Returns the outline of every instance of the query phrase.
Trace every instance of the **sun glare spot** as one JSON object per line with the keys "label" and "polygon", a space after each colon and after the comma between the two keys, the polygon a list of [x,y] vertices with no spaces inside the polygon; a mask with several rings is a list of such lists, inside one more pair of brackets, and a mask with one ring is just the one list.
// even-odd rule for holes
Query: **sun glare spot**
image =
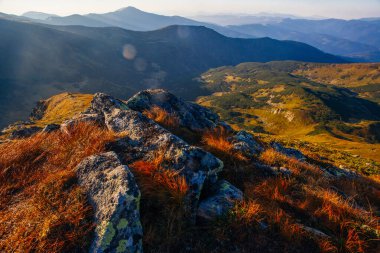
{"label": "sun glare spot", "polygon": [[136,57],[137,53],[137,52],[136,48],[132,45],[130,44],[126,44],[123,48],[123,54],[124,58],[126,58],[128,60],[132,60]]}

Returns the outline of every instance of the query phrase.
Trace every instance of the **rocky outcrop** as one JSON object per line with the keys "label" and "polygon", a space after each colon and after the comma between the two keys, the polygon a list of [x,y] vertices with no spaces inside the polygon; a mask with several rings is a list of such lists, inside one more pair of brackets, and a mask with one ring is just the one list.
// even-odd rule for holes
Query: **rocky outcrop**
{"label": "rocky outcrop", "polygon": [[122,165],[115,152],[110,152],[86,158],[78,165],[76,170],[80,186],[85,190],[94,209],[95,213],[95,226],[96,224],[94,239],[91,246],[90,252],[95,252],[99,253],[108,252],[112,253],[127,252],[142,252],[142,227],[140,221],[139,207],[140,203],[140,192],[133,176],[127,166]]}
{"label": "rocky outcrop", "polygon": [[207,220],[212,220],[225,214],[234,206],[235,202],[243,199],[243,193],[238,189],[234,186],[225,180],[221,180],[214,184],[211,188],[210,196],[200,202],[197,214],[200,219]]}
{"label": "rocky outcrop", "polygon": [[127,105],[123,102],[120,100],[106,94],[102,93],[96,93],[94,96],[90,106],[84,113],[85,114],[97,114],[110,113],[115,109],[122,109],[127,110],[129,109]]}
{"label": "rocky outcrop", "polygon": [[223,169],[223,162],[211,154],[197,147],[191,146],[182,140],[140,113],[135,111],[129,110],[114,109],[112,113],[105,113],[105,120],[107,127],[115,132],[127,135],[112,145],[114,149],[125,154],[135,154],[135,157],[129,155],[130,162],[137,159],[150,160],[159,153],[163,158],[161,166],[167,169],[179,171],[181,175],[185,176],[190,189],[188,194],[189,210],[194,215],[202,188],[205,182],[216,182],[218,173]]}
{"label": "rocky outcrop", "polygon": [[25,128],[17,129],[15,130],[10,133],[9,138],[10,139],[17,139],[26,138],[31,136],[41,131],[43,129],[40,127],[23,127]]}
{"label": "rocky outcrop", "polygon": [[155,89],[153,90],[146,90],[138,93],[126,102],[127,106],[131,109],[137,111],[142,112],[151,110],[155,106],[161,107],[161,108],[175,116],[179,119],[179,125],[194,131],[203,131],[212,129],[221,124],[226,125],[219,120],[219,116],[208,109],[197,104],[186,102],[172,94],[162,89]]}

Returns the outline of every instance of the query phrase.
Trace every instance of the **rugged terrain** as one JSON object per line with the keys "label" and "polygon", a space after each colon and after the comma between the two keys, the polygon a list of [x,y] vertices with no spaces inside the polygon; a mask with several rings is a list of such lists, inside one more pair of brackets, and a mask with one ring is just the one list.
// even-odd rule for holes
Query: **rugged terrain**
{"label": "rugged terrain", "polygon": [[[165,90],[145,90],[125,101],[100,93],[93,95],[63,93],[38,103],[29,121],[11,125],[2,132],[0,150],[0,250],[7,252],[87,252],[184,252],[379,252],[379,167],[373,167],[371,173],[356,167],[338,166],[322,153],[305,146],[299,150],[292,148],[286,143],[275,142],[244,131],[235,131],[214,112],[197,104],[185,102]],[[367,117],[377,117],[376,112],[369,111]],[[357,104],[363,101],[353,99]],[[274,88],[281,92],[281,87]]]}

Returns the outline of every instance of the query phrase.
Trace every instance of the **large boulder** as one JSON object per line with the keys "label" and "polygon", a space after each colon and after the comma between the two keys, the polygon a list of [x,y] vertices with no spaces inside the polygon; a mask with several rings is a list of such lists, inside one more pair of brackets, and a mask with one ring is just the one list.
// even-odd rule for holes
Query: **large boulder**
{"label": "large boulder", "polygon": [[162,89],[154,89],[150,90],[141,91],[127,101],[126,103],[129,108],[136,111],[142,112],[151,110],[154,106],[158,106],[179,119],[179,125],[194,131],[203,131],[215,128],[218,125],[223,123],[219,121],[219,116],[206,108],[194,103],[186,102],[172,94]]}
{"label": "large boulder", "polygon": [[117,133],[123,133],[126,137],[115,142],[112,149],[124,154],[124,158],[128,158],[132,160],[125,162],[131,162],[138,159],[147,160],[151,160],[159,153],[163,158],[161,166],[167,169],[179,171],[181,175],[185,176],[187,182],[189,186],[188,200],[190,213],[194,216],[203,185],[207,182],[215,183],[217,179],[217,174],[223,169],[223,162],[211,154],[197,147],[191,146],[156,123],[138,112],[129,110],[114,109],[112,113],[105,113],[105,120],[107,127]]}
{"label": "large boulder", "polygon": [[233,208],[235,202],[243,199],[243,193],[237,188],[228,182],[229,181],[221,180],[215,184],[211,187],[210,192],[208,197],[200,202],[197,214],[198,218],[205,220],[212,220],[216,218],[226,214],[229,210]]}
{"label": "large boulder", "polygon": [[142,252],[142,229],[139,212],[140,192],[133,176],[127,166],[122,165],[115,152],[110,152],[89,157],[81,162],[77,167],[76,171],[80,186],[85,190],[94,209],[95,213],[95,234],[90,251],[99,253],[108,252],[112,253],[127,252]]}
{"label": "large boulder", "polygon": [[94,96],[90,106],[84,113],[85,114],[97,114],[110,113],[115,109],[129,109],[126,104],[122,101],[106,94],[102,93],[96,93]]}

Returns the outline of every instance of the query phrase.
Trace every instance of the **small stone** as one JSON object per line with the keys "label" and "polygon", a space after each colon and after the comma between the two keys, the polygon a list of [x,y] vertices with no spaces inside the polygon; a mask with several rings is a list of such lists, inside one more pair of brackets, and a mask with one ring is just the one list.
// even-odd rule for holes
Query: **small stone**
{"label": "small stone", "polygon": [[228,182],[229,181],[221,180],[211,187],[211,193],[209,197],[205,199],[200,202],[197,214],[199,218],[206,220],[212,220],[225,214],[234,206],[235,201],[242,200],[243,198],[243,193],[237,188]]}

